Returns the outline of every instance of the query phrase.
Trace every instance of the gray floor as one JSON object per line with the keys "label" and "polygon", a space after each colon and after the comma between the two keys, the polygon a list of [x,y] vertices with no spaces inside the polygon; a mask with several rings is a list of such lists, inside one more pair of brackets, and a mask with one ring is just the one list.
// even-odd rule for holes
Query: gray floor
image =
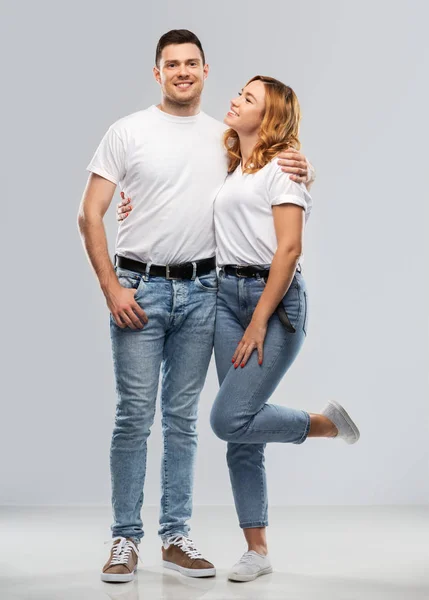
{"label": "gray floor", "polygon": [[100,581],[99,572],[109,553],[109,544],[103,545],[110,537],[110,509],[102,507],[66,508],[61,507],[15,508],[2,507],[0,511],[1,548],[0,553],[0,599],[75,600],[119,599],[123,600],[192,599],[313,599],[417,600],[429,597],[428,507],[272,507],[270,511],[269,544],[275,572],[250,583],[233,583],[226,580],[227,571],[245,549],[232,507],[197,507],[194,514],[192,536],[204,553],[217,567],[217,578],[199,580],[186,578],[160,567],[160,543],[157,537],[157,509],[149,507],[142,511],[147,533],[141,547],[142,560],[136,581],[128,584],[107,584]]}

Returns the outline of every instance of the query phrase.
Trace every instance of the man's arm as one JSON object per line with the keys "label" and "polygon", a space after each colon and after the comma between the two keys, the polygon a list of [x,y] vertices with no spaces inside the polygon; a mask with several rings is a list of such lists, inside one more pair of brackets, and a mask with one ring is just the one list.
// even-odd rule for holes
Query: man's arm
{"label": "man's arm", "polygon": [[116,283],[118,283],[114,269],[109,256],[107,242],[103,220],[105,214],[111,203],[116,187],[114,183],[98,175],[91,173],[88,180],[81,202],[78,214],[78,225],[86,253],[98,279],[103,292]]}
{"label": "man's arm", "polygon": [[290,175],[290,179],[298,183],[304,183],[308,191],[309,191],[316,177],[314,168],[305,156],[295,149],[290,148],[290,149],[280,152],[278,156],[278,163],[282,168],[282,170]]}
{"label": "man's arm", "polygon": [[88,258],[96,274],[110,310],[118,326],[122,328],[128,326],[133,329],[142,328],[142,324],[147,322],[147,316],[134,299],[135,290],[122,287],[119,283],[109,256],[107,242],[103,220],[105,214],[112,200],[117,185],[98,175],[91,173],[80,204],[78,215],[78,226]]}

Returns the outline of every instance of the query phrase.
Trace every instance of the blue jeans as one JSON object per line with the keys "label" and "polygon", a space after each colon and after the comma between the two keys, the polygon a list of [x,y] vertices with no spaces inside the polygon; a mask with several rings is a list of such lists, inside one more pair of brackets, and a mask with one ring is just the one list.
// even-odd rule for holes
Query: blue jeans
{"label": "blue jeans", "polygon": [[168,280],[162,277],[149,276],[116,267],[117,278],[123,287],[136,289],[135,300],[145,311],[149,320],[141,331],[118,327],[110,314],[110,326],[117,396],[116,418],[111,445],[110,458],[112,489],[112,504],[114,521],[111,528],[113,536],[131,537],[138,542],[144,535],[141,514],[146,468],[147,441],[154,418],[160,371],[162,366],[161,410],[162,414],[163,452],[161,471],[162,490],[159,534],[164,539],[175,534],[187,535],[189,530],[187,523],[192,511],[193,472],[197,443],[196,427],[199,395],[204,384],[212,352],[218,282],[215,268],[208,274],[189,280]]}
{"label": "blue jeans", "polygon": [[260,527],[268,525],[267,510],[268,506],[264,460],[265,443],[276,442],[299,444],[305,441],[310,427],[310,418],[307,412],[268,403],[270,397],[298,354],[306,335],[308,315],[307,291],[302,275],[297,271],[283,301],[283,305],[296,332],[288,333],[275,312],[269,320],[264,346],[263,365],[259,365],[255,349],[245,367],[235,369],[231,361],[237,345],[250,322],[257,303],[265,287],[263,278],[244,278],[226,274],[220,270],[215,333],[215,357],[220,388],[211,411],[211,426],[218,437],[228,442],[227,459],[235,504],[241,528]]}

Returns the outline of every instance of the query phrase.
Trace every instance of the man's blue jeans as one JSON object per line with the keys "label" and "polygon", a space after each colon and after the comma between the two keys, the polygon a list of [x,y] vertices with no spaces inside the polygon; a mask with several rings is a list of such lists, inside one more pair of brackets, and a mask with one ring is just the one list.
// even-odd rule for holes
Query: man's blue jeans
{"label": "man's blue jeans", "polygon": [[122,286],[136,289],[135,300],[146,311],[149,321],[141,331],[118,327],[110,314],[110,326],[117,394],[116,419],[112,438],[110,458],[112,486],[112,504],[114,521],[111,528],[113,536],[131,537],[138,542],[144,534],[141,514],[146,468],[147,441],[154,418],[160,371],[162,366],[161,410],[162,414],[163,452],[161,472],[162,490],[159,534],[164,539],[174,534],[188,535],[188,522],[192,512],[193,473],[197,442],[196,426],[199,396],[205,380],[212,352],[215,320],[217,283],[216,270],[193,280],[168,280],[162,277],[148,276],[116,267],[116,274]]}
{"label": "man's blue jeans", "polygon": [[256,349],[244,368],[235,368],[231,361],[236,348],[251,320],[254,310],[265,287],[263,278],[244,278],[226,274],[220,270],[215,335],[215,356],[220,388],[211,412],[211,425],[217,436],[228,442],[227,459],[235,504],[241,528],[261,527],[268,525],[267,508],[268,504],[264,460],[265,445],[270,442],[301,443],[306,439],[310,425],[310,418],[307,412],[273,404],[267,402],[282,378],[295,359],[305,339],[308,316],[307,290],[302,275],[297,272],[282,302],[296,333],[287,332],[275,312],[269,320],[264,346],[263,364],[259,366]]}

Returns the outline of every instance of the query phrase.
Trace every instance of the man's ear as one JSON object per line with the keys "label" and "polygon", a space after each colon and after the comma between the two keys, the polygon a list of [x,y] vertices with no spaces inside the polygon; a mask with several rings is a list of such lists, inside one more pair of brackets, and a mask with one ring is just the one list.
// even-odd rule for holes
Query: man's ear
{"label": "man's ear", "polygon": [[207,79],[209,72],[210,68],[208,64],[205,64],[203,70],[203,76],[204,80]]}
{"label": "man's ear", "polygon": [[161,85],[160,69],[159,71],[158,67],[154,66],[153,69],[153,73],[154,77],[159,85],[160,83]]}

